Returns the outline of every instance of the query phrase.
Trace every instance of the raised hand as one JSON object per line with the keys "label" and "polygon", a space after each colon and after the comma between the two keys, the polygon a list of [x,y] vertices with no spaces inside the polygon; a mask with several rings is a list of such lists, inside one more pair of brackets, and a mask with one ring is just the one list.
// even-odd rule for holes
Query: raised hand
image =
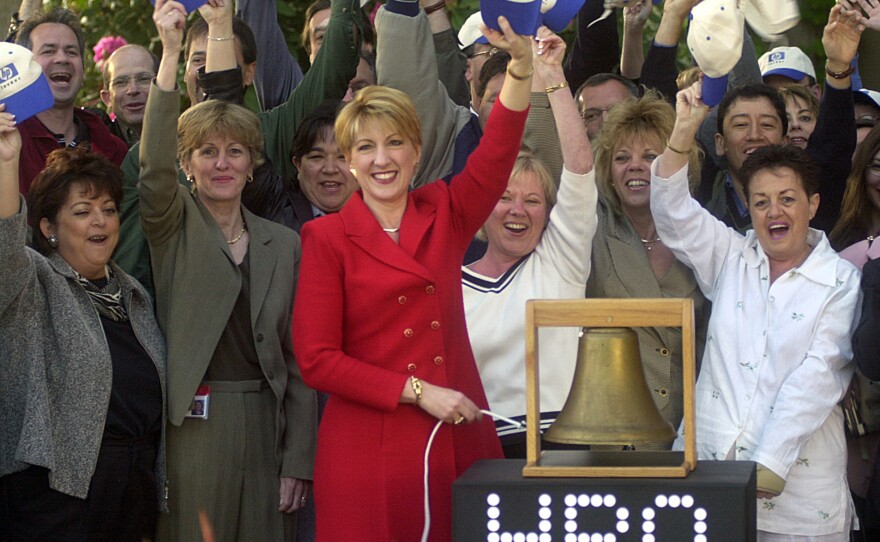
{"label": "raised hand", "polygon": [[828,22],[824,28],[822,40],[826,55],[829,69],[833,71],[843,71],[847,69],[857,53],[862,33],[865,29],[861,15],[857,10],[846,10],[843,5],[839,4],[832,7],[829,14]]}
{"label": "raised hand", "polygon": [[154,7],[153,20],[157,30],[164,49],[168,49],[179,52],[182,47],[184,30],[186,26],[186,11],[182,3],[172,0],[157,0]]}
{"label": "raised hand", "polygon": [[501,31],[490,28],[482,24],[480,29],[483,34],[494,47],[506,51],[511,55],[512,61],[518,63],[526,59],[531,65],[532,49],[531,43],[532,37],[516,34],[505,17],[498,17],[498,24],[501,29]]}
{"label": "raised hand", "polygon": [[864,13],[861,17],[861,23],[867,27],[876,31],[880,31],[880,0],[839,0],[839,4],[848,10],[854,10],[858,11],[860,7]]}
{"label": "raised hand", "polygon": [[210,26],[219,22],[231,21],[233,17],[233,0],[207,0],[209,1],[198,9],[201,15]]}
{"label": "raised hand", "polygon": [[18,159],[22,144],[20,133],[17,129],[14,115],[10,113],[5,112],[5,105],[0,104],[0,162],[7,162]]}
{"label": "raised hand", "polygon": [[640,0],[627,6],[623,9],[624,31],[633,30],[641,30],[652,13],[653,5],[650,0]]}
{"label": "raised hand", "polygon": [[538,31],[535,39],[533,43],[534,63],[536,71],[542,80],[548,85],[554,85],[559,83],[564,80],[564,75],[562,67],[562,62],[565,54],[566,44],[560,37],[552,32],[549,28],[542,26]]}

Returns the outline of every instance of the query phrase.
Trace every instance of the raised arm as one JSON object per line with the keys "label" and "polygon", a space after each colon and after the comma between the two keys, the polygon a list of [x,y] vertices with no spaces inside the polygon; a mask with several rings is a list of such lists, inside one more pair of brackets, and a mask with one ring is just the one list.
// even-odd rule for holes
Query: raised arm
{"label": "raised arm", "polygon": [[161,243],[181,226],[183,218],[183,203],[179,198],[176,162],[177,139],[176,132],[180,104],[176,79],[186,15],[183,5],[175,0],[156,0],[153,18],[163,45],[163,52],[156,78],[148,98],[140,147],[140,169],[139,186],[141,221],[144,232],[151,244]]}
{"label": "raised arm", "polygon": [[21,137],[17,129],[14,115],[5,112],[5,107],[0,104],[0,219],[8,218],[19,213],[21,209],[20,196],[18,185],[19,158],[21,147]]}
{"label": "raised arm", "polygon": [[359,59],[360,41],[357,36],[359,28],[365,24],[358,0],[332,0],[331,14],[324,40],[313,64],[297,87],[284,104],[269,111],[262,112],[259,116],[266,143],[265,150],[275,172],[285,179],[292,178],[295,171],[290,158],[293,137],[303,117],[326,100],[340,100],[346,94],[349,82],[355,75]]}
{"label": "raised arm", "polygon": [[593,160],[592,149],[583,126],[577,106],[571,93],[563,90],[561,85],[565,82],[562,64],[566,42],[543,26],[538,33],[538,38],[535,48],[535,73],[543,80],[557,129],[564,164],[566,169],[575,174],[584,174],[593,169]]}
{"label": "raised arm", "polygon": [[682,32],[684,22],[688,17],[691,10],[698,0],[666,0],[663,6],[663,10],[658,28],[640,72],[640,83],[659,92],[669,101],[674,101],[677,91],[676,78],[678,74],[677,57],[677,51]]}
{"label": "raised arm", "polygon": [[[0,314],[3,314],[25,286],[33,268],[25,249],[26,228],[21,195],[19,191],[18,178],[21,137],[15,125],[14,115],[5,112],[5,107],[0,104]],[[21,213],[22,217],[12,218]],[[41,235],[38,231],[33,235]]]}
{"label": "raised arm", "polygon": [[431,35],[430,22],[414,1],[391,0],[379,10],[376,18],[377,38],[377,69],[378,83],[405,92],[414,102],[422,128],[422,158],[412,185],[418,187],[447,175],[452,170],[456,138],[460,130],[468,123],[471,114],[469,108],[455,104],[439,80],[438,65]]}
{"label": "raised arm", "polygon": [[238,16],[253,30],[257,45],[257,64],[254,81],[257,100],[261,110],[266,111],[284,103],[303,79],[303,72],[295,57],[290,53],[282,30],[278,22],[276,4],[275,0],[238,0]]}
{"label": "raised arm", "polygon": [[620,48],[618,42],[619,35],[616,16],[612,15],[590,26],[597,19],[602,15],[605,3],[591,0],[584,3],[577,16],[577,31],[575,40],[565,65],[565,75],[573,94],[589,77],[598,73],[612,72],[619,61],[620,55]]}
{"label": "raised arm", "polygon": [[692,269],[704,295],[711,300],[715,282],[735,239],[743,240],[740,236],[714,217],[691,197],[688,184],[688,163],[695,141],[695,136],[709,109],[701,100],[701,82],[677,93],[676,120],[665,150],[651,165],[651,210],[658,233],[664,244],[672,250],[676,258]]}
{"label": "raised arm", "polygon": [[624,33],[621,51],[620,72],[623,77],[636,81],[640,76],[645,59],[643,42],[644,28],[646,22],[652,13],[653,5],[650,0],[640,0],[634,4],[624,8]]}
{"label": "raised arm", "polygon": [[[846,187],[846,181],[851,164],[851,157],[856,145],[856,126],[851,84],[851,78],[848,74],[838,78],[828,75],[825,80],[825,87],[815,128],[809,140],[806,150],[822,169],[819,190],[822,200],[816,215],[810,223],[814,227],[830,232],[840,216],[840,209]],[[858,11],[845,11],[842,5],[836,5],[831,9],[822,39],[827,59],[826,66],[829,72],[846,73],[857,53],[863,28]]]}
{"label": "raised arm", "polygon": [[438,0],[419,0],[419,5],[425,10],[433,37],[439,79],[445,87],[450,98],[454,103],[463,107],[469,107],[471,99],[469,85],[464,76],[467,60],[458,43],[457,36],[451,24],[445,5],[438,7]]}

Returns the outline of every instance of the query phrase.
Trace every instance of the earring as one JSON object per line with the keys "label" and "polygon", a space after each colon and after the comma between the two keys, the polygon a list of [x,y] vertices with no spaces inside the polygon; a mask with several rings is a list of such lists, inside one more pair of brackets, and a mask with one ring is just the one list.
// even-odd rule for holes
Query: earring
{"label": "earring", "polygon": [[246,179],[248,183],[252,183],[254,180],[254,178],[252,174],[249,174]]}
{"label": "earring", "polygon": [[51,233],[47,240],[49,245],[53,248],[57,248],[58,244],[58,239],[56,235]]}
{"label": "earring", "polygon": [[190,191],[192,195],[196,193],[196,187],[194,175],[190,175],[186,178],[189,183],[191,183],[191,187]]}

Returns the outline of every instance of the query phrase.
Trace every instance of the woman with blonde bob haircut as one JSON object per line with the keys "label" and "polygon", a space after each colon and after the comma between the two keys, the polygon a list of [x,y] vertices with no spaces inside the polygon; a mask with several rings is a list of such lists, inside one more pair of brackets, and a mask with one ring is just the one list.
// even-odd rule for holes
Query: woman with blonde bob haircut
{"label": "woman with blonde bob haircut", "polygon": [[351,103],[340,111],[335,124],[335,130],[338,147],[349,160],[357,137],[370,125],[376,125],[398,134],[413,146],[420,148],[422,144],[421,128],[414,105],[406,94],[391,88],[376,85],[363,88]]}
{"label": "woman with blonde bob haircut", "polygon": [[[650,206],[650,169],[652,161],[663,152],[674,125],[675,113],[671,105],[653,91],[638,99],[630,99],[611,109],[596,145],[596,178],[600,194],[598,231],[593,239],[592,272],[588,281],[586,294],[588,298],[648,298],[689,297],[694,300],[698,330],[696,351],[701,353],[705,334],[707,304],[696,283],[692,272],[676,259],[657,234]],[[683,412],[681,333],[678,328],[636,328],[645,375],[655,403],[663,415],[675,427],[679,426]],[[697,146],[686,149],[691,166],[689,178],[692,190],[699,181],[699,152]]]}
{"label": "woman with blonde bob haircut", "polygon": [[220,100],[209,100],[191,107],[180,116],[177,129],[178,139],[177,159],[182,164],[189,162],[193,154],[207,139],[216,134],[225,134],[231,139],[239,142],[247,147],[249,155],[253,158],[253,168],[259,167],[264,161],[263,154],[264,144],[258,118],[253,112],[239,105]]}
{"label": "woman with blonde bob haircut", "polygon": [[[297,234],[290,229],[255,216],[242,205],[242,192],[261,160],[263,142],[256,115],[239,105],[213,100],[200,103],[179,116],[180,102],[176,82],[185,16],[177,2],[157,1],[153,17],[163,44],[163,57],[146,106],[140,156],[141,170],[139,184],[141,223],[150,248],[159,322],[168,342],[168,514],[159,519],[159,540],[192,541],[203,539],[198,519],[204,512],[218,540],[281,542],[295,527],[293,512],[305,504],[312,476],[316,430],[316,396],[302,381],[292,353],[292,307],[301,250]],[[178,182],[175,154],[193,189],[188,190]]]}
{"label": "woman with blonde bob haircut", "polygon": [[433,182],[410,192],[421,155],[421,127],[411,100],[401,91],[373,86],[362,89],[337,117],[335,138],[360,187],[339,212],[306,223],[302,228],[303,258],[294,314],[294,349],[305,382],[330,395],[321,422],[315,473],[317,540],[418,540],[423,530],[424,489],[422,460],[428,438],[438,421],[449,424],[438,431],[429,459],[430,541],[452,539],[452,482],[476,460],[500,457],[501,451],[492,423],[480,414],[488,406],[467,337],[462,300],[460,265],[466,249],[504,190],[519,148],[527,112],[533,66],[530,37],[515,35],[503,17],[498,19],[503,32],[483,29],[493,45],[512,53],[507,78],[480,144],[461,173],[449,183]]}

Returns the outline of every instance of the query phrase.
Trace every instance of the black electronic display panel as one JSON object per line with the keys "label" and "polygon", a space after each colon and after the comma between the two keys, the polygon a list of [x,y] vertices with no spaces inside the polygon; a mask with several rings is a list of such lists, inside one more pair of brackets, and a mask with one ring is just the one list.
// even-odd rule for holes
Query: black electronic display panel
{"label": "black electronic display panel", "polygon": [[754,462],[734,461],[700,461],[695,471],[685,478],[524,478],[522,474],[523,460],[488,460],[475,463],[453,486],[453,539],[457,542],[751,542],[756,541],[756,483]]}

